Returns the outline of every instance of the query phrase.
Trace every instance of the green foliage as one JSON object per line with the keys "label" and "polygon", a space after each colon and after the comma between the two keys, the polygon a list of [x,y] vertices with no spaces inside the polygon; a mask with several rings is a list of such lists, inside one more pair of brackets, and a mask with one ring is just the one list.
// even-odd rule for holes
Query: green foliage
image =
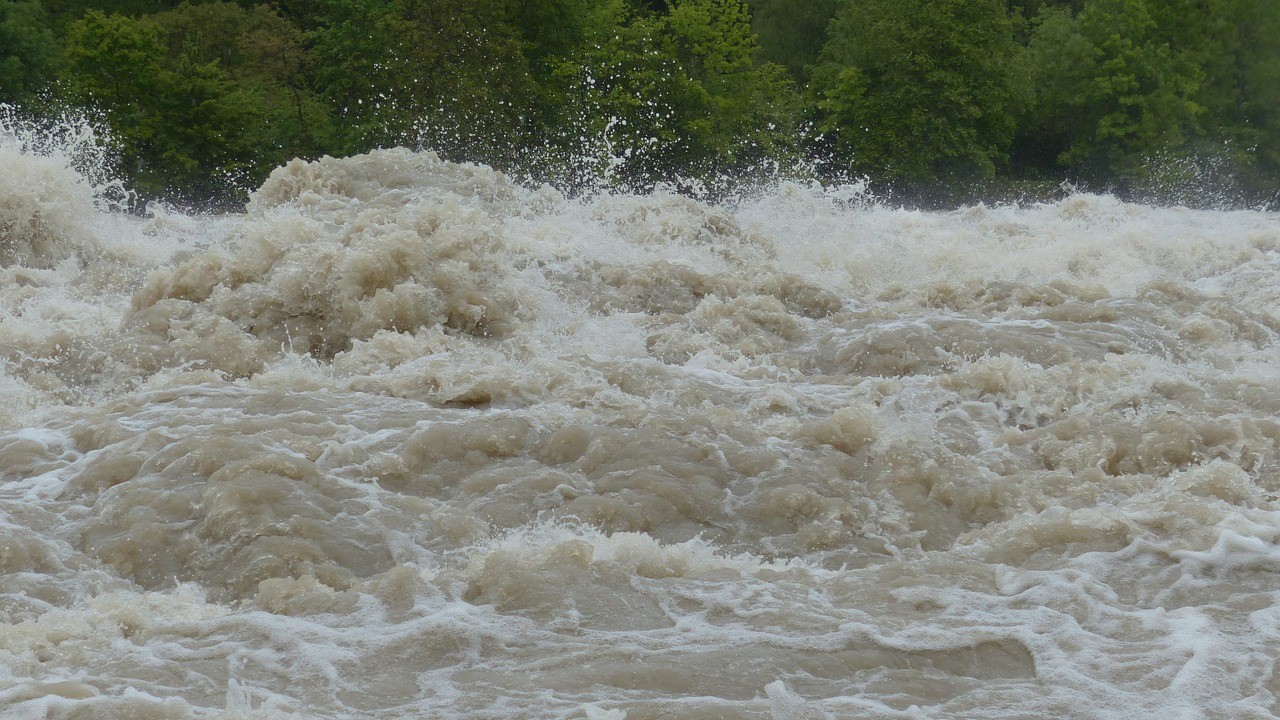
{"label": "green foliage", "polygon": [[1064,175],[1097,187],[1127,187],[1146,199],[1200,200],[1213,194],[1156,191],[1216,184],[1232,197],[1280,203],[1280,15],[1273,0],[277,0],[0,0],[0,102],[21,103],[25,115],[64,103],[94,108],[113,129],[127,177],[141,193],[194,202],[232,203],[276,165],[296,156],[355,153],[386,145],[418,145],[570,186],[595,186],[602,177],[632,187],[756,176],[771,167],[796,168],[811,156],[823,172],[864,174],[916,197],[958,197],[955,188],[1001,193],[1001,188],[1055,187]]}
{"label": "green foliage", "polygon": [[590,30],[588,26],[596,4],[591,0],[523,0],[517,5],[515,22],[523,38],[527,55],[534,64],[544,70],[549,70],[548,64],[557,59],[567,57],[580,46]]}
{"label": "green foliage", "polygon": [[[660,21],[645,13],[637,12],[621,0],[600,0],[592,10],[591,21],[582,42],[554,64],[551,78],[558,84],[563,103],[552,124],[564,133],[559,139],[571,167],[578,161],[573,156],[602,142],[612,148],[624,148],[631,157],[626,172],[633,177],[660,174],[681,140],[676,129],[679,119],[696,112],[689,104],[697,101],[686,92],[687,78],[682,77],[673,59],[662,55],[655,46],[660,30]],[[596,175],[604,167],[585,170],[587,176]]]}
{"label": "green foliage", "polygon": [[667,44],[690,83],[690,91],[700,97],[707,111],[705,116],[689,118],[683,127],[696,143],[695,149],[707,165],[719,171],[740,172],[767,158],[777,158],[787,151],[787,137],[793,137],[797,104],[794,88],[781,66],[769,63],[757,66],[752,61],[758,50],[747,7],[739,0],[681,0],[673,4],[664,24]]}
{"label": "green foliage", "polygon": [[837,0],[751,0],[753,15],[753,28],[759,39],[759,57],[764,61],[777,63],[785,67],[797,82],[807,81],[810,67],[817,61],[818,55],[827,38],[827,27],[837,11]]}
{"label": "green foliage", "polygon": [[33,0],[0,0],[0,103],[12,103],[26,99],[45,85],[51,78],[57,54],[57,46],[45,12],[41,5]]}
{"label": "green foliage", "polygon": [[387,64],[394,62],[392,51],[398,42],[395,18],[388,4],[366,0],[318,0],[317,28],[310,33],[307,41],[317,62],[316,87],[337,121],[338,148],[390,142],[412,122],[397,116],[394,100],[385,94],[395,81]]}
{"label": "green foliage", "polygon": [[136,18],[151,13],[155,13],[174,8],[185,0],[44,0],[43,4],[54,16],[75,19],[79,19],[90,11],[97,11],[107,15],[118,14]]}
{"label": "green foliage", "polygon": [[1196,13],[1186,13],[1181,26],[1169,29],[1178,46],[1192,49],[1205,77],[1194,100],[1205,109],[1200,120],[1204,133],[1193,142],[1193,154],[1226,161],[1226,169],[1236,175],[1241,184],[1259,191],[1275,193],[1280,190],[1280,113],[1275,112],[1280,106],[1280,15],[1273,0],[1206,0]]}
{"label": "green foliage", "polygon": [[150,16],[159,26],[169,56],[200,65],[215,65],[233,85],[241,103],[252,110],[253,141],[258,176],[264,170],[298,156],[315,156],[327,148],[332,136],[332,125],[327,109],[312,89],[314,64],[304,47],[302,31],[267,5],[258,5],[248,9],[234,3],[214,1],[196,5],[184,4],[174,10]]}
{"label": "green foliage", "polygon": [[408,61],[405,76],[394,96],[412,103],[418,118],[419,141],[457,158],[485,161],[508,167],[519,156],[519,149],[530,142],[536,90],[519,31],[513,22],[514,0],[404,0],[407,35],[402,40],[402,52]]}
{"label": "green foliage", "polygon": [[72,26],[66,43],[67,85],[73,99],[101,109],[128,161],[125,169],[137,190],[149,195],[169,195],[188,202],[204,203],[228,201],[254,162],[252,99],[238,89],[216,62],[202,62],[184,53],[174,57],[165,52],[160,25],[150,19],[134,19],[92,11]]}
{"label": "green foliage", "polygon": [[1062,9],[1042,12],[1027,52],[1037,96],[1023,123],[1034,143],[1049,138],[1059,164],[1076,168],[1091,177],[1137,173],[1144,159],[1163,153],[1179,153],[1196,129],[1201,107],[1194,100],[1203,76],[1190,51],[1177,48],[1160,32],[1152,0],[1087,0],[1078,16]]}
{"label": "green foliage", "polygon": [[423,142],[447,153],[474,159],[497,160],[525,137],[535,91],[519,31],[511,20],[514,14],[508,0],[394,0],[386,3],[369,0],[320,0],[322,15],[310,38],[319,67],[317,86],[338,120],[338,150],[348,152],[372,146]]}
{"label": "green foliage", "polygon": [[596,5],[587,34],[577,49],[561,60],[553,75],[571,99],[558,125],[574,128],[581,135],[570,142],[599,138],[610,152],[623,155],[623,162],[611,167],[623,182],[643,187],[661,180],[708,178],[721,173],[749,173],[767,158],[784,158],[795,151],[798,97],[782,66],[752,62],[757,49],[746,6],[737,0],[676,0],[666,12],[655,12],[616,0],[603,0]]}
{"label": "green foliage", "polygon": [[863,0],[844,2],[830,29],[830,39],[823,49],[811,83],[822,131],[829,138],[831,151],[858,172],[910,185],[991,176],[1005,161],[1013,135],[1018,83],[1012,66],[1016,53],[1010,20],[999,0]]}

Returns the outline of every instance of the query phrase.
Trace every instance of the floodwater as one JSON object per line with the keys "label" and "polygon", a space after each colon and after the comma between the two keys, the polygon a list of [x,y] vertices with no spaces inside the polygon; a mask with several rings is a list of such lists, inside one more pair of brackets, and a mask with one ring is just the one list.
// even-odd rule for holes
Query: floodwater
{"label": "floodwater", "polygon": [[1280,214],[1145,207],[1086,193],[1031,207],[970,207],[943,213],[894,209],[851,189],[787,184],[721,205],[662,191],[571,199],[551,188],[525,189],[493,170],[402,150],[279,168],[240,215],[205,217],[156,210],[147,218],[112,212],[99,187],[56,152],[38,153],[12,137],[0,141],[0,716],[17,719],[286,718],[754,719],[891,718],[1273,718],[1280,706]]}

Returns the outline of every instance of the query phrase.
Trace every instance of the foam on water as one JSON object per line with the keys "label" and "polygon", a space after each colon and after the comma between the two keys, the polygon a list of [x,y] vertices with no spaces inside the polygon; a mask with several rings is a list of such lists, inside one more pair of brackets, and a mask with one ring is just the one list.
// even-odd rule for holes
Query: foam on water
{"label": "foam on water", "polygon": [[73,161],[10,130],[0,134],[0,703],[13,718],[688,718],[1271,717],[1280,711],[1280,506],[1280,281],[1280,217],[1272,213],[1149,208],[1089,194],[1031,207],[973,207],[940,214],[893,209],[846,190],[786,183],[753,197],[715,205],[664,192],[569,198],[551,188],[523,188],[493,170],[398,149],[277,169],[241,216],[117,215]]}

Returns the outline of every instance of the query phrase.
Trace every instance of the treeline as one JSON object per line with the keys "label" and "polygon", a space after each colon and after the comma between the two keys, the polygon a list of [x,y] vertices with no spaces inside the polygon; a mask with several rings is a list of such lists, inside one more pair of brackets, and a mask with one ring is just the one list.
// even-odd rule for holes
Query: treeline
{"label": "treeline", "polygon": [[279,0],[272,2],[133,0],[0,0],[0,101],[37,115],[79,108],[109,125],[121,159],[120,171],[140,194],[205,204],[235,203],[273,167],[293,157],[350,154],[385,145],[419,145],[571,188],[606,180],[641,189],[657,182],[697,184],[776,173],[870,179],[908,200],[942,203],[1055,188],[1063,181],[1155,200],[1275,203],[1280,194],[1280,3],[1276,0]]}

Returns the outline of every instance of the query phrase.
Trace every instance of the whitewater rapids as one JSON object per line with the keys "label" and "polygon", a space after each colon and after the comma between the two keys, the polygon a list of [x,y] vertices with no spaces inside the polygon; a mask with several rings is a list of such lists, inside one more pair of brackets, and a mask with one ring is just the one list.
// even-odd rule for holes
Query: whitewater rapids
{"label": "whitewater rapids", "polygon": [[549,187],[529,189],[490,169],[402,150],[283,166],[237,215],[207,217],[157,211],[144,218],[109,211],[97,186],[56,153],[38,153],[12,137],[0,144],[0,717],[17,719],[304,718],[770,719],[875,718],[1274,718],[1280,707],[1280,214],[1143,207],[1084,193],[1035,207],[971,207],[939,214],[891,208],[852,190],[792,184],[718,205],[662,191],[571,199]]}

